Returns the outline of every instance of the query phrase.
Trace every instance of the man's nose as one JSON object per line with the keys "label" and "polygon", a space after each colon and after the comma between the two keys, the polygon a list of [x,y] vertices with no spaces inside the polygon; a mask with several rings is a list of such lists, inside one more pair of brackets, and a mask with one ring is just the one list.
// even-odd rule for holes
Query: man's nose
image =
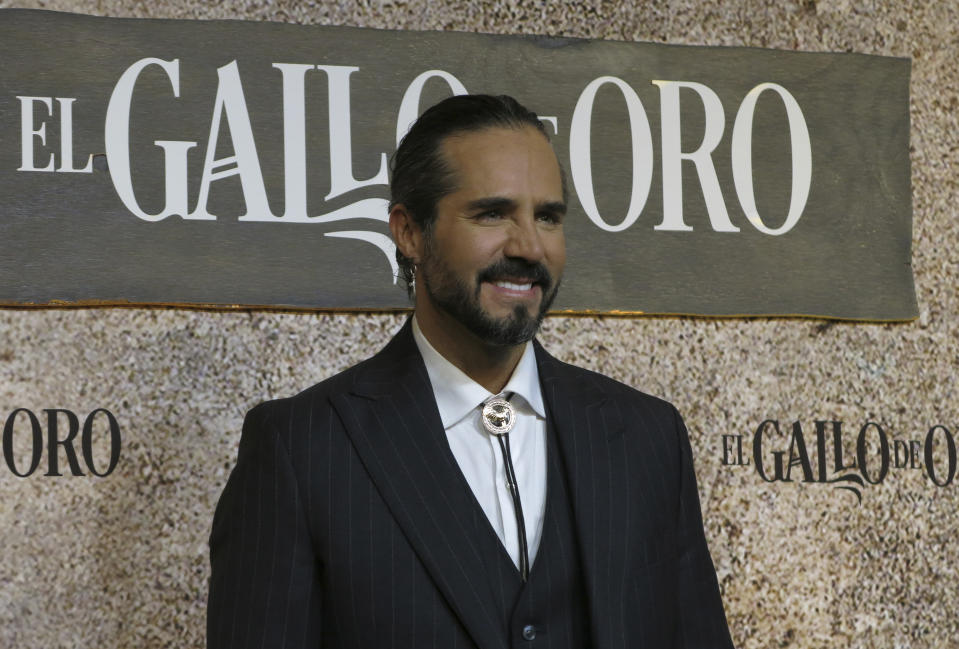
{"label": "man's nose", "polygon": [[542,261],[544,254],[544,249],[539,229],[534,216],[529,214],[515,220],[510,230],[508,239],[503,254],[508,257],[521,258],[531,262],[537,262]]}

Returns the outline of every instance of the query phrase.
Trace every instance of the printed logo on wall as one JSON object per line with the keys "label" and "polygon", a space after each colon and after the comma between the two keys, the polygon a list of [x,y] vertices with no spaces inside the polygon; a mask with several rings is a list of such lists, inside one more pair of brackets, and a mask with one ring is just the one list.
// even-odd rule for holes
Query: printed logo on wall
{"label": "printed logo on wall", "polygon": [[886,479],[892,469],[921,471],[935,487],[946,487],[953,483],[957,469],[956,441],[951,431],[944,425],[933,425],[921,439],[892,439],[879,423],[869,421],[863,424],[853,439],[854,447],[850,450],[848,426],[844,432],[842,421],[816,419],[813,423],[815,439],[808,443],[809,425],[804,433],[802,421],[794,421],[786,433],[778,420],[768,419],[759,424],[750,440],[745,440],[744,435],[722,434],[722,464],[729,466],[753,466],[757,475],[766,482],[792,482],[812,484],[828,484],[856,495],[857,505],[862,503],[863,492],[867,485],[879,485]]}
{"label": "printed logo on wall", "polygon": [[3,10],[0,115],[0,187],[5,199],[2,227],[8,255],[0,263],[0,304],[152,303],[390,310],[409,306],[396,280],[395,250],[386,228],[390,154],[422,108],[452,94],[487,92],[512,94],[540,113],[571,183],[570,211],[565,225],[570,258],[557,310],[580,312],[803,315],[882,320],[910,319],[917,313],[910,259],[909,60],[885,57],[431,32],[409,32],[245,22],[111,19],[27,10]]}
{"label": "printed logo on wall", "polygon": [[[97,408],[88,413],[81,424],[78,415],[69,409],[59,408],[43,409],[43,420],[29,408],[15,408],[6,416],[2,431],[2,452],[4,463],[12,475],[23,478],[36,475],[45,454],[47,458],[45,476],[85,476],[106,477],[112,473],[119,462],[122,442],[120,427],[115,415],[105,408]],[[66,459],[65,465],[61,464],[61,459]]]}

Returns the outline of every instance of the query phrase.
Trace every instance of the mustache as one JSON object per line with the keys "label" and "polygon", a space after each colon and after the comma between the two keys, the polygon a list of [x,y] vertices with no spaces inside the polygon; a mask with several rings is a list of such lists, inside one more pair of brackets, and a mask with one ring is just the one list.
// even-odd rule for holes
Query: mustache
{"label": "mustache", "polygon": [[535,284],[539,284],[545,290],[550,288],[553,282],[551,274],[541,262],[530,262],[516,258],[503,258],[478,272],[478,283],[505,278],[522,279],[528,280]]}

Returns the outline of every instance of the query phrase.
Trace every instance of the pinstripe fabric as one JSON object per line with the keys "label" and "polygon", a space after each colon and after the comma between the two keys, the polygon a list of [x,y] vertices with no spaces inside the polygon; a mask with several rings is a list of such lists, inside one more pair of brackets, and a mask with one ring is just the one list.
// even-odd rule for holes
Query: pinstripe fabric
{"label": "pinstripe fabric", "polygon": [[[407,325],[380,354],[296,396],[259,405],[246,416],[237,462],[216,509],[210,541],[212,575],[208,608],[208,647],[214,649],[268,647],[491,649],[512,646],[498,601],[508,591],[487,567],[476,516],[483,516],[448,448],[426,372]],[[689,444],[683,424],[672,406],[603,377],[556,361],[536,346],[544,397],[555,427],[556,459],[566,478],[594,649],[637,647],[731,647],[712,565],[704,538]]]}
{"label": "pinstripe fabric", "polygon": [[[555,442],[550,431],[548,445],[547,506],[540,550],[532,565],[529,581],[524,585],[516,566],[495,532],[481,507],[476,503],[473,519],[475,535],[486,572],[490,575],[490,596],[497,614],[498,631],[512,647],[535,647],[539,649],[569,649],[589,646],[582,578],[569,499]],[[533,645],[523,638],[523,628],[528,625],[536,627],[537,639]]]}
{"label": "pinstripe fabric", "polygon": [[509,622],[509,635],[513,647],[529,647],[531,643],[524,641],[522,633],[525,625],[532,625],[536,630],[535,646],[539,649],[577,649],[589,646],[587,612],[580,561],[568,487],[564,478],[555,437],[555,427],[550,421],[548,433],[548,493],[543,538],[539,553],[532,567],[529,580],[525,586],[520,583],[514,567],[511,581],[506,571],[510,564],[500,563],[500,579],[507,583],[515,584],[515,595],[507,611]]}
{"label": "pinstripe fabric", "polygon": [[[485,570],[489,575],[489,596],[497,617],[497,632],[506,639],[510,647],[546,649],[569,649],[589,646],[579,555],[575,548],[575,534],[569,502],[555,445],[551,438],[548,471],[548,497],[542,542],[527,583],[523,584],[518,570],[478,503],[474,505],[473,533],[478,545]],[[536,629],[536,642],[532,644],[523,638],[523,628],[532,624]]]}

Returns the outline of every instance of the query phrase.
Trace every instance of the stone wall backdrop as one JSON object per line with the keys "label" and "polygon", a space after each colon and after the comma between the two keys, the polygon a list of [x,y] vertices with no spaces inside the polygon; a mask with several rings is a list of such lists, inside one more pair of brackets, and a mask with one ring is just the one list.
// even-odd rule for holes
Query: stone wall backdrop
{"label": "stone wall backdrop", "polygon": [[[959,436],[959,194],[959,123],[959,3],[821,0],[607,2],[445,2],[366,0],[360,2],[38,1],[0,4],[125,17],[255,20],[390,28],[560,35],[585,38],[881,54],[912,58],[913,263],[921,317],[903,324],[871,324],[802,319],[551,317],[540,339],[559,358],[597,370],[678,404],[690,427],[708,535],[734,640],[741,648],[959,648],[959,484],[938,487],[919,469],[892,469],[880,484],[864,486],[862,499],[831,484],[802,483],[795,467],[792,482],[763,482],[754,468],[723,464],[723,435],[743,434],[747,457],[755,428],[766,419],[778,420],[784,433],[769,443],[787,452],[792,422],[800,421],[812,454],[816,420],[841,420],[848,457],[865,422],[877,422],[893,441],[922,440],[936,424]],[[372,354],[403,323],[403,314],[321,314],[118,308],[0,310],[0,410],[66,408],[82,416],[101,406],[116,414],[124,436],[121,461],[110,477],[19,477],[0,469],[0,647],[70,648],[203,647],[208,574],[207,537],[216,501],[234,462],[243,414],[257,401],[298,391]],[[939,481],[946,477],[947,435],[939,428],[934,446]]]}

